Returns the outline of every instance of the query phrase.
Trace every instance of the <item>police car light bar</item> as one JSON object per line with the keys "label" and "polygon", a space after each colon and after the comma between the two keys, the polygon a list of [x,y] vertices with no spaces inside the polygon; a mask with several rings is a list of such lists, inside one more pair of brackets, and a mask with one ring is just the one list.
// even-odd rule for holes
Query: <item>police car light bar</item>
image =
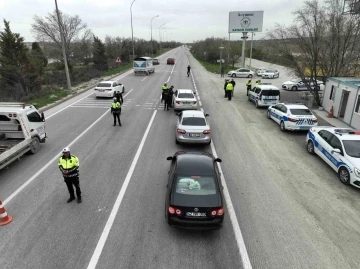
{"label": "police car light bar", "polygon": [[272,83],[261,83],[258,85],[272,85]]}
{"label": "police car light bar", "polygon": [[288,102],[284,102],[284,104],[288,104],[301,105],[306,105],[304,103],[298,102],[292,103]]}
{"label": "police car light bar", "polygon": [[355,130],[347,128],[345,129],[335,129],[334,132],[341,135],[342,134],[360,134],[360,131]]}

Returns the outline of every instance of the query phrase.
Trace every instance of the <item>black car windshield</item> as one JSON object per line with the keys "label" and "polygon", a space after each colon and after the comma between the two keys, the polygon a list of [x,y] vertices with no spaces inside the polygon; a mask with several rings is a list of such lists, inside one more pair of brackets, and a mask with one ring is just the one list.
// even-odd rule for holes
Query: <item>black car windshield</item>
{"label": "black car windshield", "polygon": [[179,93],[178,98],[188,98],[193,99],[194,98],[193,94],[189,93]]}
{"label": "black car windshield", "polygon": [[217,194],[217,190],[215,180],[216,179],[212,176],[178,176],[176,179],[175,192],[179,194],[190,195],[213,195]]}
{"label": "black car windshield", "polygon": [[206,126],[206,123],[204,118],[194,117],[184,117],[182,121],[182,125],[187,126]]}
{"label": "black car windshield", "polygon": [[312,112],[308,109],[290,109],[291,114],[296,115],[312,115]]}
{"label": "black car windshield", "polygon": [[359,158],[360,158],[360,141],[358,140],[344,140],[341,142],[343,142],[346,154],[350,156],[350,157]]}
{"label": "black car windshield", "polygon": [[96,86],[98,87],[111,87],[111,83],[101,83]]}

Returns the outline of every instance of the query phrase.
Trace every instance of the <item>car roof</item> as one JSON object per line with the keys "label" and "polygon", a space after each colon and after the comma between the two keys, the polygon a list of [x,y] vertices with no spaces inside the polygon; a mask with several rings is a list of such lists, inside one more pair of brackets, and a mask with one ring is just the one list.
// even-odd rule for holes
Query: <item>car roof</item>
{"label": "car roof", "polygon": [[257,87],[261,89],[262,90],[267,90],[265,89],[274,90],[279,90],[279,88],[273,85],[258,85]]}
{"label": "car roof", "polygon": [[174,155],[176,155],[177,165],[177,174],[200,175],[210,175],[214,174],[214,158],[211,153],[203,152],[179,151]]}
{"label": "car roof", "polygon": [[360,131],[349,128],[342,128],[330,126],[317,126],[312,128],[316,129],[317,131],[324,130],[328,131],[331,133],[335,135],[341,140],[360,140]]}
{"label": "car roof", "polygon": [[108,80],[106,81],[102,81],[98,84],[103,83],[112,83],[117,81],[112,80]]}
{"label": "car roof", "polygon": [[293,109],[309,109],[308,107],[302,104],[298,104],[294,103],[296,104],[278,103],[285,106],[288,108]]}
{"label": "car roof", "polygon": [[182,110],[182,115],[188,117],[200,117],[205,118],[205,116],[203,112],[198,110],[184,110],[183,112]]}
{"label": "car roof", "polygon": [[176,91],[180,92],[185,93],[192,93],[194,92],[190,89],[179,89]]}

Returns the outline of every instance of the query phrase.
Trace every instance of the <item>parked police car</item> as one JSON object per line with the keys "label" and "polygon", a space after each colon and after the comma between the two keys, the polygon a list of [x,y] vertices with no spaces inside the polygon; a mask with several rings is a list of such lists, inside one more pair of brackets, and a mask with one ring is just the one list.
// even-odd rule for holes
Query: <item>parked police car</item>
{"label": "parked police car", "polygon": [[261,83],[261,84],[256,87],[255,87],[249,91],[248,100],[254,102],[256,107],[258,108],[264,106],[276,105],[279,102],[280,98],[280,93],[279,89],[275,86],[271,85],[271,83]]}
{"label": "parked police car", "polygon": [[338,173],[340,181],[346,185],[350,184],[360,189],[360,132],[347,128],[342,128],[322,126],[310,128],[306,138],[307,149],[310,154],[317,154]]}
{"label": "parked police car", "polygon": [[308,107],[300,103],[296,104],[278,103],[280,104],[269,106],[267,113],[267,118],[272,119],[280,125],[280,131],[293,130],[309,130],[310,128],[318,125],[318,121],[314,114],[310,111]]}
{"label": "parked police car", "polygon": [[[315,81],[311,81],[311,79],[309,78],[304,79],[306,80],[299,79],[301,78],[297,78],[290,81],[287,81],[282,84],[282,88],[285,90],[297,91],[304,90],[308,90],[306,83],[308,83],[312,89],[315,89]],[[318,80],[316,80],[316,85],[317,83],[316,89],[319,90],[324,90],[325,86],[323,82]]]}

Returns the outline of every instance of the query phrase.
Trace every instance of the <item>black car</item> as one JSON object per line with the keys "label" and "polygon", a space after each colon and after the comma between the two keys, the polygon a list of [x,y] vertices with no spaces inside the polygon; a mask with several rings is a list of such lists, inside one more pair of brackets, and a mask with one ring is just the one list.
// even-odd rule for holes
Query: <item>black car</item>
{"label": "black car", "polygon": [[174,156],[166,158],[171,161],[169,173],[165,206],[165,216],[168,223],[171,226],[187,228],[210,229],[217,229],[221,227],[224,219],[224,207],[222,187],[219,170],[216,162],[221,162],[221,159],[214,157],[211,153],[201,152],[177,151]]}
{"label": "black car", "polygon": [[156,58],[154,58],[153,61],[153,65],[159,65],[160,63],[158,59]]}

